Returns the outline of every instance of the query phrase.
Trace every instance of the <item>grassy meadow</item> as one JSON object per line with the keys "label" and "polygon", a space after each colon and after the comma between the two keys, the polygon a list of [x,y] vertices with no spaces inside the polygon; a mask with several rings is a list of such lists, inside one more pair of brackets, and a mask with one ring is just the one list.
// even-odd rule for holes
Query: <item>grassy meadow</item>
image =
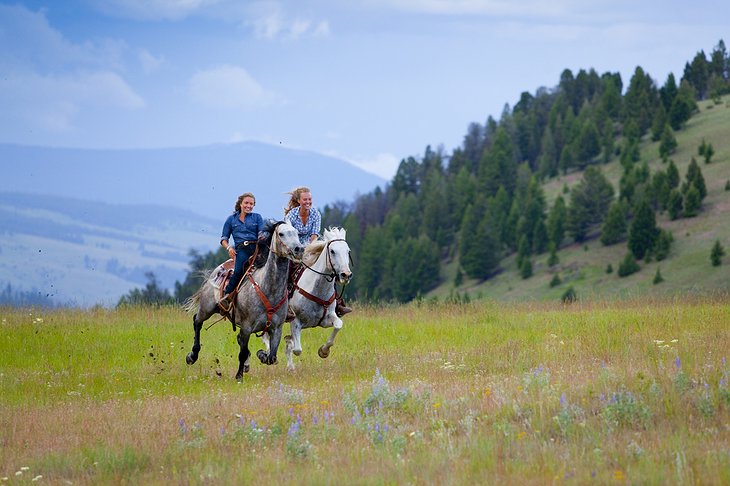
{"label": "grassy meadow", "polygon": [[[304,351],[292,373],[286,370],[283,348],[277,365],[268,367],[252,359],[251,371],[240,384],[234,380],[238,348],[229,324],[222,321],[203,333],[200,361],[188,367],[184,358],[192,343],[192,318],[177,308],[148,308],[38,311],[1,308],[0,373],[0,484],[240,484],[292,481],[303,484],[730,484],[730,463],[730,299],[721,296],[709,299],[652,299],[588,302],[511,304],[481,301],[461,306],[425,302],[398,307],[360,308],[348,317],[328,360],[319,359],[315,349],[326,340],[326,330],[309,330],[302,333]],[[259,340],[251,340],[253,353],[261,346]]]}

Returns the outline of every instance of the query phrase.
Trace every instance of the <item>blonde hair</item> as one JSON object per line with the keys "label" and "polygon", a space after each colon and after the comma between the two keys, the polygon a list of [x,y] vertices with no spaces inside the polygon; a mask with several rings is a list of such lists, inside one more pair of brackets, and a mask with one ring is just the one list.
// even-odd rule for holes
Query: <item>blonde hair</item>
{"label": "blonde hair", "polygon": [[311,191],[308,187],[304,186],[300,186],[289,192],[290,198],[284,210],[284,214],[287,215],[290,211],[296,207],[300,206],[299,200],[302,193],[311,193]]}
{"label": "blonde hair", "polygon": [[255,205],[256,199],[252,192],[246,192],[239,196],[234,206],[234,212],[240,212],[241,210],[241,205],[243,200],[247,197],[251,197],[254,201],[254,205]]}

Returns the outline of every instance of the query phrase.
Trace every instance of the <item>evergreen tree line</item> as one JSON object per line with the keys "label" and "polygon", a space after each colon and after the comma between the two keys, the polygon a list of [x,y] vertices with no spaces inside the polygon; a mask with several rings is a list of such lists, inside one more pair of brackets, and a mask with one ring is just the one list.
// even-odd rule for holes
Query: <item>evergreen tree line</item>
{"label": "evergreen tree line", "polygon": [[[505,257],[515,253],[521,276],[530,278],[533,256],[549,251],[552,257],[566,243],[600,236],[605,245],[626,240],[629,251],[638,259],[651,255],[666,256],[671,237],[656,229],[655,211],[668,211],[672,218],[696,216],[706,192],[698,165],[693,158],[684,183],[680,184],[677,168],[670,158],[676,148],[675,132],[682,129],[697,108],[696,101],[730,92],[730,58],[721,40],[708,57],[701,51],[687,64],[679,84],[672,73],[660,88],[640,66],[636,68],[625,91],[620,74],[580,70],[577,74],[564,70],[555,89],[539,88],[534,95],[524,91],[514,108],[505,107],[498,121],[489,116],[485,124],[471,123],[461,145],[450,154],[427,147],[421,158],[409,157],[401,161],[396,174],[389,184],[357,198],[352,204],[338,203],[324,208],[324,225],[345,226],[355,262],[355,277],[347,292],[362,300],[410,301],[439,284],[441,264],[458,261],[457,281],[464,276],[484,280],[499,272]],[[548,207],[541,184],[549,179],[584,169],[582,180]],[[646,161],[640,161],[639,143],[645,136],[660,142],[660,156],[668,167],[651,175]],[[617,191],[603,175],[600,166],[618,156],[624,171]]]}
{"label": "evergreen tree line", "polygon": [[43,293],[35,288],[29,291],[17,289],[13,289],[12,285],[9,282],[0,292],[0,306],[23,307],[33,307],[52,308],[57,307],[50,295]]}
{"label": "evergreen tree line", "polygon": [[[656,211],[667,211],[671,218],[696,216],[706,192],[699,166],[693,158],[683,183],[672,156],[677,146],[675,135],[698,109],[695,101],[730,93],[730,57],[721,39],[708,58],[702,50],[687,64],[679,83],[671,73],[660,88],[640,66],[636,68],[625,90],[620,73],[564,70],[556,87],[538,89],[534,95],[524,91],[512,110],[506,105],[498,121],[490,116],[484,124],[470,123],[461,145],[450,154],[427,145],[423,156],[403,158],[392,181],[348,203],[340,201],[323,208],[323,225],[346,227],[356,278],[347,286],[347,295],[362,300],[411,301],[441,283],[441,265],[457,262],[456,285],[466,276],[483,281],[498,273],[506,257],[514,253],[522,278],[531,277],[533,256],[550,252],[549,266],[558,263],[557,250],[571,241],[579,242],[599,236],[605,245],[626,242],[631,259],[666,258],[672,236],[656,228]],[[228,257],[219,251],[202,255],[191,252],[191,270],[184,282],[178,282],[170,299],[181,303],[203,283],[198,271],[213,268]],[[584,170],[578,185],[562,191],[549,208],[541,184],[555,177]],[[651,174],[646,161],[640,161],[639,142],[646,137],[659,142],[659,155],[667,167]],[[618,156],[624,171],[617,191],[601,172],[601,165]],[[715,150],[706,144],[697,151],[708,164]],[[140,296],[156,294],[154,278]],[[571,301],[576,296],[567,291],[564,300]]]}

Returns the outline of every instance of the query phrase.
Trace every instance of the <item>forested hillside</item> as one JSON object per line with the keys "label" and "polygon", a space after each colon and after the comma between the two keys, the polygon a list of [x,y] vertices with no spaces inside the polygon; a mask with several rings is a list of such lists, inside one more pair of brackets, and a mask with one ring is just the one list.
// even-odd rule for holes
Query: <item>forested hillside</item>
{"label": "forested hillside", "polygon": [[[709,182],[703,174],[710,168],[723,167],[713,172],[712,190],[725,191],[730,147],[724,145],[730,122],[728,103],[721,98],[730,91],[730,59],[722,39],[707,56],[703,50],[685,64],[680,80],[671,73],[661,86],[639,66],[625,85],[619,73],[564,70],[556,87],[538,89],[534,95],[524,91],[513,108],[506,106],[499,120],[488,118],[484,124],[471,123],[461,146],[449,154],[427,147],[420,160],[412,157],[402,160],[394,179],[385,187],[359,197],[352,203],[325,207],[325,225],[344,225],[355,260],[356,276],[347,292],[361,300],[407,301],[420,296],[472,291],[495,295],[525,296],[514,288],[543,289],[543,295],[560,294],[569,299],[574,290],[564,283],[590,279],[586,272],[605,272],[618,282],[649,263],[676,258],[688,220],[707,222],[709,232],[719,222],[706,218]],[[719,115],[693,127],[702,107]],[[644,278],[659,284],[664,278],[658,265],[656,273]],[[709,269],[712,240],[701,250]],[[576,249],[584,254],[576,263]],[[728,240],[717,238],[722,249]],[[596,255],[605,249],[611,256]],[[665,221],[672,229],[662,229]],[[502,282],[498,289],[492,283]]]}
{"label": "forested hillside", "polygon": [[[385,186],[350,201],[324,207],[323,226],[344,226],[353,256],[355,277],[347,288],[347,295],[361,301],[404,302],[417,298],[573,299],[588,294],[599,297],[715,291],[730,291],[730,263],[722,266],[725,249],[730,243],[730,227],[725,220],[730,203],[730,99],[730,59],[722,39],[707,56],[703,50],[685,64],[680,80],[670,73],[661,85],[639,66],[625,85],[619,73],[564,70],[556,87],[523,93],[512,109],[507,104],[500,118],[470,124],[461,146],[450,153],[427,146],[422,157],[402,159],[395,177]],[[182,298],[193,282],[186,282],[176,297]]]}

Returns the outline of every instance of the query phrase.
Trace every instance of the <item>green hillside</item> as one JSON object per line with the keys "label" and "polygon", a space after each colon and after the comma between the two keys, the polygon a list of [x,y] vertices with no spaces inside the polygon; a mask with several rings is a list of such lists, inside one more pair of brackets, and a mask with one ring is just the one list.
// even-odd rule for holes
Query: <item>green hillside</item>
{"label": "green hillside", "polygon": [[[547,266],[548,252],[535,257],[533,277],[521,279],[513,255],[502,261],[500,274],[481,282],[466,278],[459,287],[453,286],[459,258],[452,258],[442,268],[442,284],[426,294],[426,298],[444,298],[456,292],[463,294],[468,293],[471,298],[486,298],[511,301],[559,299],[569,286],[573,286],[579,298],[620,298],[642,296],[661,296],[687,294],[711,295],[730,292],[730,256],[725,256],[721,266],[711,266],[710,253],[715,240],[719,240],[730,255],[730,191],[725,189],[730,172],[730,96],[725,96],[719,103],[709,100],[698,103],[700,111],[691,118],[684,129],[676,133],[678,148],[670,157],[675,163],[683,180],[692,157],[696,158],[706,182],[708,193],[699,216],[671,221],[666,212],[657,214],[657,225],[672,232],[674,240],[669,257],[661,262],[640,263],[641,271],[626,277],[618,277],[616,270],[628,250],[625,242],[605,247],[595,234],[582,244],[574,243],[561,247],[558,252],[559,264],[551,268]],[[543,188],[549,207],[566,185],[570,188],[576,185],[583,175],[582,170],[546,181]],[[641,143],[641,161],[647,161],[652,172],[666,167],[659,157],[658,142],[652,142],[649,136],[644,136]],[[617,156],[601,169],[616,189],[623,170]],[[715,153],[710,164],[706,164],[696,152],[703,139],[714,146]],[[549,284],[556,272],[563,283],[551,288]],[[652,284],[658,268],[665,281],[658,284]],[[611,263],[614,273],[607,274],[606,269]]]}

